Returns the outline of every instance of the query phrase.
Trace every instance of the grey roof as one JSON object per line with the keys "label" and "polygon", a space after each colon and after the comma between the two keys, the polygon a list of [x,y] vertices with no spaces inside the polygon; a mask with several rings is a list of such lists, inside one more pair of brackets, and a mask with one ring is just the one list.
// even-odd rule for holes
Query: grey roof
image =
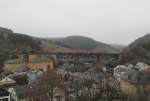
{"label": "grey roof", "polygon": [[[41,57],[35,59],[30,62],[36,63],[41,62],[47,62],[52,60],[46,55],[41,55]],[[23,63],[25,63],[27,62],[23,60],[24,55],[20,56],[20,59],[11,59],[6,61],[5,63],[8,64]]]}
{"label": "grey roof", "polygon": [[15,91],[18,98],[19,99],[25,99],[29,93],[32,89],[32,85],[18,85],[13,87],[12,87]]}
{"label": "grey roof", "polygon": [[33,63],[31,62],[36,63],[37,63],[41,62],[39,58],[35,59],[34,59],[29,62]]}
{"label": "grey roof", "polygon": [[79,73],[78,75],[80,79],[84,79],[89,80],[87,79],[91,80],[89,79],[96,81],[94,82],[98,82],[101,81],[104,77],[105,76],[101,73],[97,73],[93,71],[94,72],[89,72]]}
{"label": "grey roof", "polygon": [[25,66],[21,66],[23,67],[17,68],[15,72],[19,73],[29,71],[31,69]]}
{"label": "grey roof", "polygon": [[115,72],[128,72],[130,70],[128,68],[124,67],[118,67],[120,68],[115,68]]}
{"label": "grey roof", "polygon": [[127,80],[132,83],[143,84],[150,84],[150,72],[142,71],[136,71],[138,72],[134,71],[130,71],[125,74],[128,76]]}
{"label": "grey roof", "polygon": [[9,64],[21,63],[25,63],[25,61],[21,59],[10,59],[12,60],[8,60],[4,63]]}
{"label": "grey roof", "polygon": [[48,62],[52,60],[46,55],[41,55],[40,57],[32,60],[31,62],[35,63],[42,62]]}
{"label": "grey roof", "polygon": [[41,77],[42,76],[44,72],[40,71],[35,72],[31,71],[27,71],[29,72],[26,72],[28,76],[28,80],[30,84],[37,81],[39,77]]}

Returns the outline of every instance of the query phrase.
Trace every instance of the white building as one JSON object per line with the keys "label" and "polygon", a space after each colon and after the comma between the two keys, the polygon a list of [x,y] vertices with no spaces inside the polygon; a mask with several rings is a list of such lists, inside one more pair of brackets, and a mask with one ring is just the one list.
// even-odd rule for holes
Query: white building
{"label": "white building", "polygon": [[129,71],[130,71],[128,67],[127,69],[127,67],[123,65],[120,65],[115,68],[114,69],[114,77],[118,80],[122,79],[121,78],[121,76],[125,75],[123,74],[125,73]]}
{"label": "white building", "polygon": [[4,77],[1,81],[0,79],[0,85],[1,87],[6,86],[10,86],[16,84],[16,81],[8,77]]}
{"label": "white building", "polygon": [[2,88],[0,88],[0,101],[10,101],[10,95],[8,91]]}
{"label": "white building", "polygon": [[136,68],[140,71],[144,70],[145,69],[150,67],[150,66],[144,63],[140,62],[139,62],[135,65],[135,69]]}

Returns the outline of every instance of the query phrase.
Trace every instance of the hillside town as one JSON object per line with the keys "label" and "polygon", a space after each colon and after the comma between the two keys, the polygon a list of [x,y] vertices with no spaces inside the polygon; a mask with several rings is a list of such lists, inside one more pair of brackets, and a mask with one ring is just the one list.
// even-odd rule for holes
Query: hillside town
{"label": "hillside town", "polygon": [[[4,68],[3,66],[4,71],[0,75],[0,97],[1,101],[84,101],[82,100],[91,101],[150,101],[150,66],[146,64],[140,62],[135,65],[131,64],[125,65],[117,65],[117,63],[113,61],[109,62],[106,66],[99,61],[91,62],[85,58],[82,59],[82,63],[75,60],[73,61],[68,58],[61,58],[61,62],[56,58],[58,54],[56,56],[49,54],[41,54],[34,52],[30,52],[27,54],[19,54],[11,55],[9,59],[4,62]],[[92,61],[95,60],[91,59]],[[101,60],[102,62],[102,57]]]}
{"label": "hillside town", "polygon": [[0,0],[0,101],[150,101],[150,0]]}

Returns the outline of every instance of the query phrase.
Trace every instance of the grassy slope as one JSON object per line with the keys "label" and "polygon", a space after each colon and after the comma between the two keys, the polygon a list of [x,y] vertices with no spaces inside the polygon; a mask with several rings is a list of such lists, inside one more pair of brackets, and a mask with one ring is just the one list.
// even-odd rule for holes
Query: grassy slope
{"label": "grassy slope", "polygon": [[42,51],[46,52],[49,51],[71,51],[71,49],[58,45],[52,42],[47,40],[41,39],[41,47]]}

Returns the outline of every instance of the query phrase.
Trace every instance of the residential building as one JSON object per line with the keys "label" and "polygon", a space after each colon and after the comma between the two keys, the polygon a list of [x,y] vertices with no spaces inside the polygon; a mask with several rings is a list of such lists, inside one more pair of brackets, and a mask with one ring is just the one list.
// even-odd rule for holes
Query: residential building
{"label": "residential building", "polygon": [[147,64],[140,62],[139,62],[135,65],[135,69],[136,68],[141,71],[142,70],[143,70],[149,67]]}
{"label": "residential building", "polygon": [[120,88],[123,94],[127,96],[129,101],[148,101],[147,98],[150,93],[150,72],[144,71],[137,71],[139,72],[131,71],[127,71],[129,72],[123,73],[125,74],[121,76],[120,83]]}
{"label": "residential building", "polygon": [[16,84],[16,81],[8,77],[4,77],[0,82],[0,87],[6,87],[11,86]]}
{"label": "residential building", "polygon": [[0,101],[12,101],[10,99],[10,95],[8,91],[2,88],[0,88]]}
{"label": "residential building", "polygon": [[28,98],[30,92],[32,88],[32,86],[28,85],[20,85],[18,86],[19,85],[11,87],[8,89],[8,93],[9,92],[11,96],[11,100],[14,101],[26,101]]}
{"label": "residential building", "polygon": [[15,72],[18,68],[23,67],[27,65],[25,61],[21,59],[10,59],[12,60],[7,60],[4,64],[5,71],[14,72]]}
{"label": "residential building", "polygon": [[129,70],[126,66],[122,65],[120,65],[115,68],[114,69],[114,77],[118,80],[120,80],[122,75],[126,72],[130,71]]}
{"label": "residential building", "polygon": [[52,68],[53,68],[53,62],[47,55],[31,54],[26,55],[28,56],[24,55],[21,57],[21,56],[16,59],[12,59],[8,60],[4,63],[5,71],[12,72],[14,72],[18,70],[18,68],[27,67],[30,69],[35,70],[41,70],[46,71],[48,66]]}

